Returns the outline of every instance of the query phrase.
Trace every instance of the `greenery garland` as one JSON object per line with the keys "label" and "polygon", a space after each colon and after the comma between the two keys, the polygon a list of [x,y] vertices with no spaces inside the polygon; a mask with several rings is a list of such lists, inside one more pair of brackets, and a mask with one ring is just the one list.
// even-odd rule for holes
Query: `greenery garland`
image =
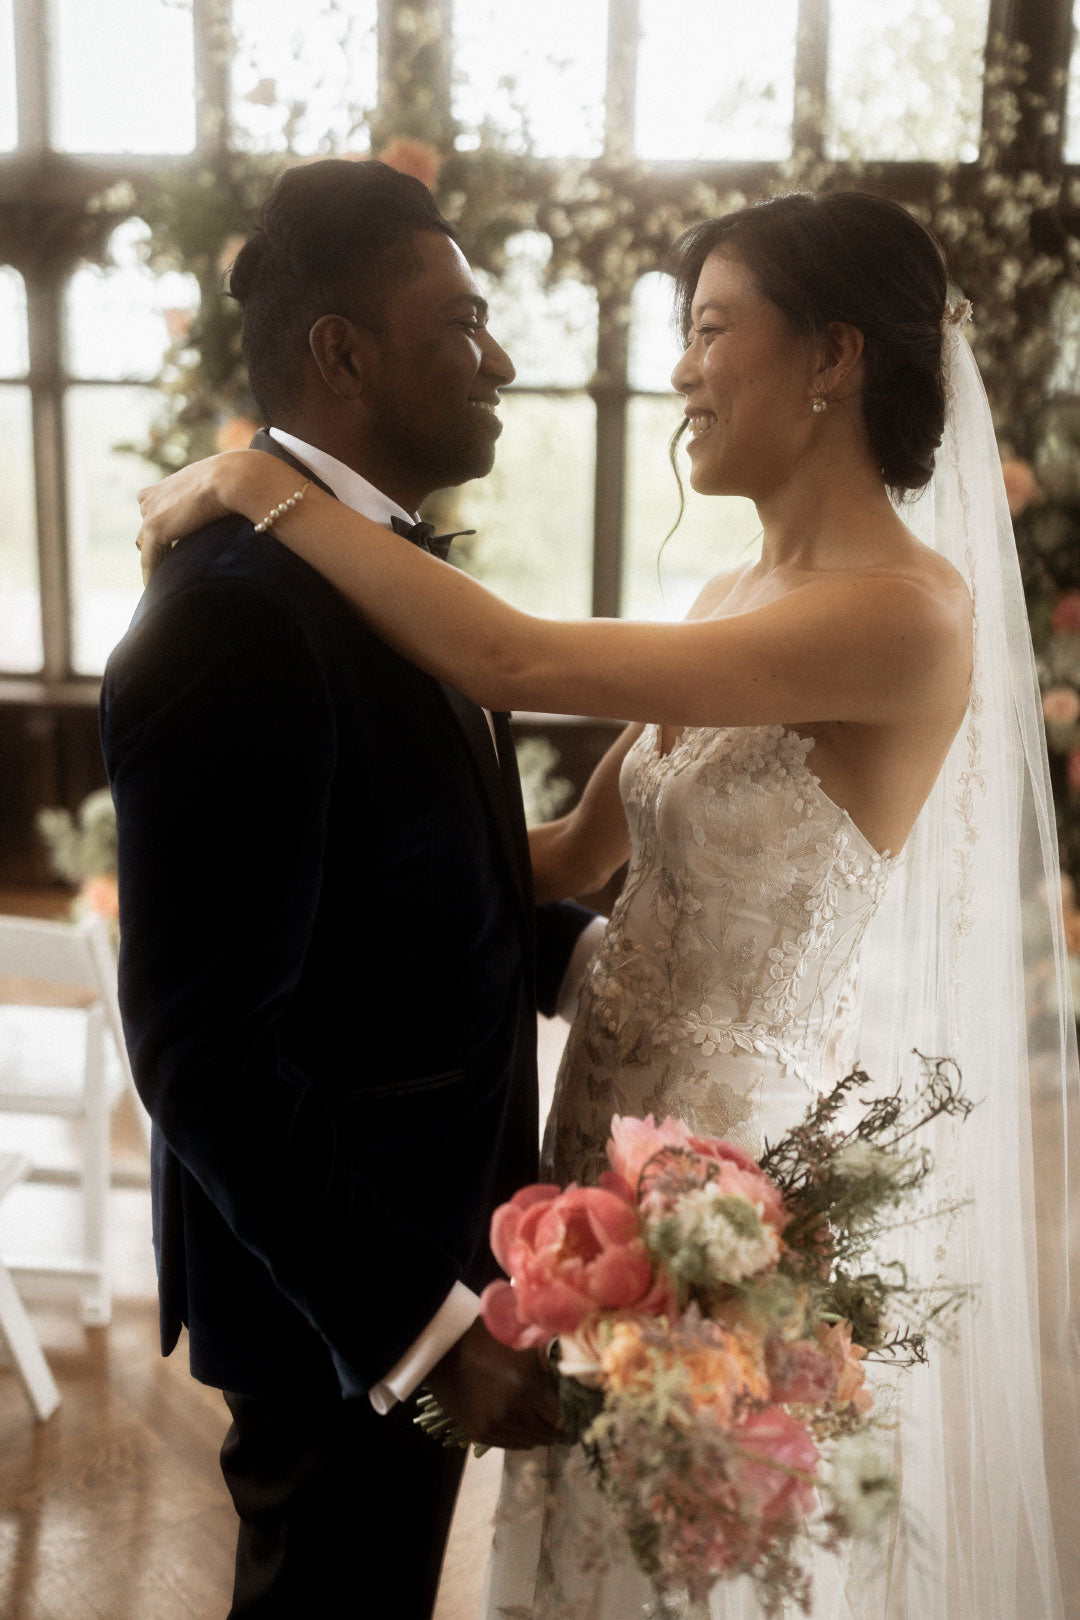
{"label": "greenery garland", "polygon": [[[986,54],[984,140],[977,162],[937,166],[931,193],[913,193],[906,205],[942,240],[955,284],[975,306],[971,338],[986,384],[1002,448],[1025,491],[1016,500],[1017,533],[1043,682],[1065,861],[1080,874],[1080,405],[1046,405],[1047,380],[1058,350],[1051,317],[1064,288],[1080,288],[1080,181],[1046,175],[1016,161],[1016,136],[1026,95],[1024,49],[995,40]],[[781,191],[861,188],[896,193],[889,165],[832,161],[803,149],[750,192],[712,182],[699,167],[661,171],[599,162],[538,162],[483,132],[475,151],[455,150],[452,131],[438,143],[428,107],[407,101],[408,63],[397,113],[366,120],[375,155],[429,184],[473,265],[497,274],[505,267],[507,241],[521,231],[542,232],[553,244],[546,276],[586,280],[617,319],[627,320],[635,279],[658,266],[675,240],[693,223]],[[305,160],[292,151],[266,156],[235,149],[157,174],[121,198],[118,189],[90,205],[105,217],[137,211],[151,228],[146,257],[153,271],[182,270],[197,276],[201,296],[195,316],[172,311],[177,334],[159,378],[165,404],[144,454],[165,472],[217,449],[246,444],[257,417],[240,354],[238,309],[222,288],[227,267],[257,219],[262,200],[286,166]],[[418,52],[432,47],[426,36],[416,38]]]}

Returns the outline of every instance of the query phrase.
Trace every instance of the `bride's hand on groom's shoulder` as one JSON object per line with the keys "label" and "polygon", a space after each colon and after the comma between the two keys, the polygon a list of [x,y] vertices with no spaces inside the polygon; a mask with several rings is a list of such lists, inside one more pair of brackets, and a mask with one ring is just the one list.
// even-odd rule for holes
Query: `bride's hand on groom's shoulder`
{"label": "bride's hand on groom's shoulder", "polygon": [[495,1340],[479,1318],[429,1374],[425,1382],[449,1416],[474,1442],[506,1449],[526,1449],[567,1440],[560,1426],[560,1406],[555,1384],[538,1351],[514,1351]]}
{"label": "bride's hand on groom's shoulder", "polygon": [[260,506],[260,490],[274,481],[295,486],[298,475],[274,457],[259,451],[229,451],[194,462],[137,493],[143,522],[136,543],[141,555],[143,579],[146,584],[176,541],[234,512],[249,516],[247,505]]}

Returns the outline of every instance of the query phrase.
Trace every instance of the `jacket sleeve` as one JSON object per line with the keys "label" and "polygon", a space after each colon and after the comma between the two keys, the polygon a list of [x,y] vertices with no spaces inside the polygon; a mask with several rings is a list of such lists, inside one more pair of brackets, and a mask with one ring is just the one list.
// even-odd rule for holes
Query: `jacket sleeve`
{"label": "jacket sleeve", "polygon": [[597,914],[571,901],[560,901],[538,907],[536,913],[536,960],[537,1004],[539,1012],[549,1018],[555,1016],[562,982],[579,936]]}
{"label": "jacket sleeve", "polygon": [[[102,710],[103,742],[118,818],[121,913],[121,1001],[139,1093],[167,1143],[221,1213],[236,1237],[266,1265],[278,1287],[326,1340],[345,1396],[363,1393],[401,1356],[438,1309],[460,1275],[457,1264],[432,1238],[381,1204],[336,1119],[332,1097],[283,1055],[280,1026],[303,969],[320,891],[325,824],[336,755],[335,716],[321,668],[296,619],[267,592],[242,582],[210,581],[149,612],[111,663]],[[365,1017],[362,986],[357,991],[357,1024]]]}

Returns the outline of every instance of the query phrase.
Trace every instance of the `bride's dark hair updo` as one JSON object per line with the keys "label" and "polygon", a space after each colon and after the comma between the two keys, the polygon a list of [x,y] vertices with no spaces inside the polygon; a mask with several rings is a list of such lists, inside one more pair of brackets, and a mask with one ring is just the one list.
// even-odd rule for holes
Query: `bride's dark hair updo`
{"label": "bride's dark hair updo", "polygon": [[921,489],[929,482],[944,429],[945,403],[942,369],[943,321],[948,290],[944,256],[935,238],[898,204],[863,192],[840,192],[820,196],[798,193],[778,197],[691,228],[675,245],[667,265],[676,282],[676,318],[685,340],[691,328],[690,312],[699,275],[707,258],[718,249],[729,253],[746,267],[760,293],[780,309],[795,330],[808,336],[820,333],[836,321],[861,330],[865,341],[862,407],[871,445],[887,487],[896,496]]}

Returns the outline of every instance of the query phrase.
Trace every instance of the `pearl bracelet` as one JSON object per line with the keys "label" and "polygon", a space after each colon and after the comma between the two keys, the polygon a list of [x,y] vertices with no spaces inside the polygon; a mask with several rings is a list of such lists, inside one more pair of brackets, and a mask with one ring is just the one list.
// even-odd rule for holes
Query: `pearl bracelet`
{"label": "pearl bracelet", "polygon": [[298,505],[303,498],[310,484],[306,481],[293,495],[275,507],[258,523],[254,525],[254,533],[261,534],[270,530],[274,522]]}

